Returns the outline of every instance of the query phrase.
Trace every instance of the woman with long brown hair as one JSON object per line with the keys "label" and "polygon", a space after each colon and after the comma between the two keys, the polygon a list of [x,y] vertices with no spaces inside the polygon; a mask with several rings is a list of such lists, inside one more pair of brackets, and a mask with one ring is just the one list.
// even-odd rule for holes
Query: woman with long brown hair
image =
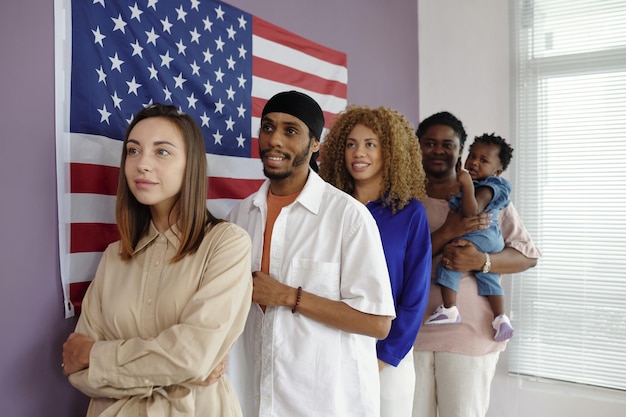
{"label": "woman with long brown hair", "polygon": [[72,384],[91,398],[87,416],[109,415],[122,416],[152,415],[183,416],[211,415],[240,416],[241,410],[228,378],[223,376],[227,354],[243,330],[251,300],[250,239],[246,232],[237,226],[215,218],[206,208],[207,173],[204,143],[199,127],[191,117],[170,106],[155,104],[141,110],[134,118],[127,131],[123,147],[117,197],[116,211],[120,240],[108,246],[83,301],[82,312],[75,330],[64,343],[62,368]]}

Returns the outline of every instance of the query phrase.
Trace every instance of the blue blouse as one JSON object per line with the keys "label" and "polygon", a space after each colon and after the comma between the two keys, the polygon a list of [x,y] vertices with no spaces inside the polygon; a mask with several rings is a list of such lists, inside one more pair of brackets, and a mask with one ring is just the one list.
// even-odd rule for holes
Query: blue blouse
{"label": "blue blouse", "polygon": [[377,342],[377,354],[379,359],[396,367],[412,347],[422,321],[429,295],[432,262],[430,233],[425,209],[422,203],[412,199],[404,208],[393,215],[390,206],[384,207],[381,200],[366,204],[376,221],[381,236],[391,282],[392,293],[396,310],[396,317],[392,322],[390,333],[386,339]]}

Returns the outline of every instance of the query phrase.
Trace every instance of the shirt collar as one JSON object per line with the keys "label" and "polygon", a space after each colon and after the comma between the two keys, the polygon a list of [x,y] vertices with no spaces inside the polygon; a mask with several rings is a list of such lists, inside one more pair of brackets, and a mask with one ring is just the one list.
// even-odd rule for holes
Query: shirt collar
{"label": "shirt collar", "polygon": [[164,236],[175,248],[178,248],[180,244],[180,231],[177,225],[172,225],[168,230],[161,234],[156,228],[152,221],[150,221],[148,232],[141,237],[136,246],[133,252],[135,254],[143,249],[160,236]]}
{"label": "shirt collar", "polygon": [[[318,214],[321,206],[321,198],[326,182],[316,173],[311,169],[309,169],[309,174],[306,182],[302,190],[293,204],[299,204],[314,214]],[[253,200],[253,205],[256,207],[267,206],[267,194],[269,190],[270,180],[267,179],[256,194]]]}

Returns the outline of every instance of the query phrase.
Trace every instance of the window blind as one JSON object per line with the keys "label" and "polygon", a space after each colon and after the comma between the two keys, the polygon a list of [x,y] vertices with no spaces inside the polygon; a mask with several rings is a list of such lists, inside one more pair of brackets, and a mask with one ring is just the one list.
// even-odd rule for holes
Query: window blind
{"label": "window blind", "polygon": [[516,332],[509,345],[509,372],[517,374],[622,390],[626,390],[626,0],[526,0],[514,2],[514,32],[517,60],[515,125],[516,131],[514,201],[543,256],[536,267],[512,278],[511,313]]}

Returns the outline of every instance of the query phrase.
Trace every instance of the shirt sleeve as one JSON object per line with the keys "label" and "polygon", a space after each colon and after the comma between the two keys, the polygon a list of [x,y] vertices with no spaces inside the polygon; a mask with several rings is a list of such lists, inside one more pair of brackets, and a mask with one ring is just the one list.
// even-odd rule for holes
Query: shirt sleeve
{"label": "shirt sleeve", "polygon": [[375,315],[395,317],[395,312],[390,281],[380,234],[374,218],[364,206],[359,206],[359,210],[352,213],[357,217],[344,219],[343,226],[349,229],[344,234],[342,246],[341,280],[340,288],[342,301],[359,311]]}
{"label": "shirt sleeve", "polygon": [[488,187],[493,191],[493,196],[491,200],[487,205],[484,211],[487,212],[489,211],[500,210],[506,207],[510,204],[510,196],[512,189],[509,181],[500,176],[489,176],[485,180],[475,183],[476,188],[483,187]]}
{"label": "shirt sleeve", "polygon": [[503,237],[505,241],[505,246],[514,248],[524,255],[529,258],[537,259],[542,256],[541,251],[535,246],[529,233],[525,227],[514,205],[511,202],[505,209],[501,211],[499,221]]}
{"label": "shirt sleeve", "polygon": [[432,255],[430,235],[425,209],[420,203],[419,208],[412,217],[409,229],[405,232],[407,237],[406,252],[404,256],[403,276],[400,282],[401,286],[396,292],[396,317],[392,322],[390,332],[386,339],[377,342],[377,350],[378,358],[393,366],[397,366],[411,349],[416,338],[428,301],[430,286]]}
{"label": "shirt sleeve", "polygon": [[228,352],[243,330],[250,305],[252,286],[250,271],[250,238],[241,228],[231,225],[222,229],[222,234],[214,238],[215,244],[210,245],[204,268],[204,272],[197,291],[189,300],[183,311],[178,323],[162,331],[154,338],[144,339],[137,337],[124,340],[101,340],[97,335],[98,322],[97,303],[91,303],[92,299],[97,299],[97,292],[92,290],[85,317],[81,316],[77,329],[81,332],[96,333],[96,341],[91,352],[85,391],[93,392],[99,389],[106,393],[115,388],[125,391],[162,386],[166,386],[204,380]]}
{"label": "shirt sleeve", "polygon": [[[105,331],[102,322],[102,317],[98,313],[101,309],[101,299],[100,297],[103,278],[106,272],[107,259],[112,256],[118,256],[114,253],[116,245],[114,244],[107,248],[100,261],[94,278],[91,282],[82,301],[81,312],[75,331],[90,337],[96,342],[103,340]],[[69,376],[69,382],[84,394],[92,398],[103,397],[119,399],[129,396],[136,395],[147,395],[151,391],[149,387],[136,387],[133,389],[124,389],[108,386],[96,386],[90,383],[89,378],[89,367]]]}

